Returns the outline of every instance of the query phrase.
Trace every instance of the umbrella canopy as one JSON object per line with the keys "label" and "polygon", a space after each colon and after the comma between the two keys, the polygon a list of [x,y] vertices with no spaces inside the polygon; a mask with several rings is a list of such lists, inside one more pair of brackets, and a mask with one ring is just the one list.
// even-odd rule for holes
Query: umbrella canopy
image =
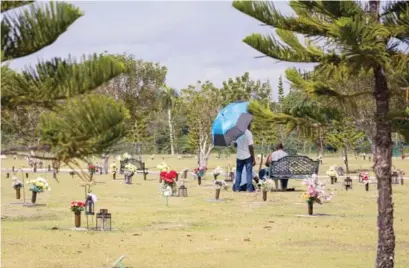
{"label": "umbrella canopy", "polygon": [[248,105],[248,102],[235,102],[228,105],[220,111],[213,123],[212,129],[213,143],[216,146],[230,146],[233,141],[234,141],[242,135],[243,135],[252,120],[252,115],[249,114],[247,109]]}

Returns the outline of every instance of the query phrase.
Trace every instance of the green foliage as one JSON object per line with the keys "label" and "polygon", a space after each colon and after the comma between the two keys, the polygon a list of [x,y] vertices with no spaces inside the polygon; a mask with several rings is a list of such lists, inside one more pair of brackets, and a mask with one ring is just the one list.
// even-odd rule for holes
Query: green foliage
{"label": "green foliage", "polygon": [[16,73],[7,67],[2,67],[6,72],[6,77],[11,77],[2,81],[2,92],[1,101],[2,109],[14,109],[20,106],[34,105],[51,109],[61,100],[68,99],[91,91],[98,87],[107,81],[119,75],[124,69],[122,64],[110,56],[102,56],[94,55],[87,58],[83,57],[83,62],[77,62],[73,59],[64,60],[60,58],[55,58],[51,61],[41,62],[37,64],[35,69],[30,67],[21,74]]}
{"label": "green foliage", "polygon": [[56,112],[45,113],[41,116],[39,125],[40,133],[40,137],[43,144],[51,145],[52,151],[60,161],[67,162],[74,158],[81,158],[85,155],[102,154],[106,148],[109,148],[126,135],[127,127],[124,120],[128,117],[128,112],[124,106],[110,98],[103,96],[96,96],[88,95],[81,98],[75,98],[71,99],[66,103]]}
{"label": "green foliage", "polygon": [[[409,8],[404,4],[401,9],[394,8],[390,9],[391,14],[386,13],[382,16],[386,24],[380,24],[364,11],[358,2],[350,1],[291,1],[290,5],[295,12],[295,16],[285,16],[276,10],[273,3],[254,1],[234,1],[233,6],[240,11],[278,30],[276,32],[280,40],[271,35],[253,34],[244,39],[245,43],[267,56],[280,60],[294,62],[314,62],[319,63],[317,68],[324,70],[342,64],[349,65],[352,69],[371,68],[378,65],[387,67],[391,66],[391,54],[399,54],[396,49],[390,50],[386,45],[391,38],[395,38],[398,42],[407,42],[409,24],[407,18]],[[305,44],[301,43],[295,33],[305,35]],[[319,40],[310,37],[327,38],[324,44],[316,42]],[[390,18],[395,17],[395,22]]]}
{"label": "green foliage", "polygon": [[[26,56],[36,52],[43,48],[52,44],[61,34],[67,30],[70,25],[83,15],[79,9],[70,4],[62,2],[50,2],[46,4],[33,4],[27,9],[17,14],[13,12],[2,14],[3,18],[1,24],[1,31],[2,61],[14,59]],[[2,11],[23,5],[23,3],[19,4],[3,4],[2,0]],[[7,1],[7,3],[12,1]]]}
{"label": "green foliage", "polygon": [[126,54],[112,55],[113,57],[125,65],[125,72],[111,80],[110,82],[98,89],[98,92],[111,97],[122,102],[130,112],[132,120],[138,116],[137,114],[151,114],[160,110],[161,106],[161,92],[159,89],[164,85],[167,73],[167,68],[158,63],[146,62],[137,59],[132,55]]}
{"label": "green foliage", "polygon": [[264,104],[269,104],[271,100],[271,96],[272,92],[271,86],[269,82],[264,82],[252,80],[249,73],[245,72],[242,76],[234,78],[236,79],[231,78],[223,82],[223,86],[220,91],[220,93],[224,100],[223,104],[224,106],[232,102],[238,101],[242,101],[257,100]]}
{"label": "green foliage", "polygon": [[26,5],[27,5],[34,2],[35,1],[2,1],[1,4],[1,12],[3,12],[16,8]]}
{"label": "green foliage", "polygon": [[280,104],[283,101],[284,97],[284,89],[283,85],[282,76],[280,75],[278,83],[278,100]]}
{"label": "green foliage", "polygon": [[358,131],[355,126],[351,122],[351,120],[344,119],[342,122],[332,124],[326,136],[327,144],[331,145],[336,148],[341,148],[345,147],[347,148],[356,150],[359,144],[365,141],[364,140],[365,135],[362,131]]}
{"label": "green foliage", "polygon": [[201,164],[206,165],[207,159],[213,146],[212,143],[211,130],[212,124],[222,106],[224,100],[219,90],[211,83],[207,81],[204,84],[199,81],[196,86],[190,86],[186,89],[183,89],[181,95],[182,101],[187,113],[187,123],[189,130],[189,141],[191,149],[199,149],[200,153],[200,160]]}
{"label": "green foliage", "polygon": [[[126,135],[126,126],[125,121],[128,116],[128,112],[124,106],[110,98],[88,94],[125,70],[125,65],[117,58],[107,55],[93,55],[78,62],[70,58],[66,59],[57,58],[39,63],[34,68],[30,67],[18,73],[2,64],[1,95],[2,122],[6,127],[6,136],[22,138],[16,141],[26,144],[26,148],[10,148],[9,151],[36,151],[38,157],[38,151],[45,151],[53,153],[51,158],[68,163],[76,163],[75,158],[84,159],[91,154],[100,154]],[[2,60],[9,60],[29,55],[51,44],[77,19],[82,15],[79,9],[70,4],[59,2],[52,2],[45,4],[35,4],[18,12],[7,12],[2,19]],[[30,2],[9,4],[2,3],[2,11],[7,10],[21,6]],[[24,125],[28,119],[31,124]]]}

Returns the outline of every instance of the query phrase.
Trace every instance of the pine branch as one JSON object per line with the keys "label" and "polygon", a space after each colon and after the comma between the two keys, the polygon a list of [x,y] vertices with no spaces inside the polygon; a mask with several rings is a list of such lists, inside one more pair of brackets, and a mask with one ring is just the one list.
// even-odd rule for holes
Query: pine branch
{"label": "pine branch", "polygon": [[82,98],[72,99],[56,113],[52,112],[45,114],[41,117],[39,126],[40,132],[40,143],[51,145],[52,151],[59,160],[63,162],[67,162],[74,158],[83,158],[90,155],[103,153],[105,149],[113,145],[118,141],[125,136],[128,128],[125,122],[129,114],[124,106],[110,98],[103,96],[94,96],[90,95]]}
{"label": "pine branch", "polygon": [[117,76],[124,71],[124,65],[111,56],[100,56],[94,55],[87,58],[83,57],[83,61],[78,63],[74,59],[63,60],[59,58],[37,64],[36,68],[30,68],[23,71],[23,74],[18,74],[11,70],[3,67],[6,75],[2,81],[2,94],[1,99],[2,109],[13,109],[18,106],[35,105],[51,109],[57,104],[57,101],[68,99],[94,90],[111,79]]}
{"label": "pine branch", "polygon": [[22,7],[22,6],[30,4],[34,2],[35,1],[12,1],[8,0],[10,1],[1,1],[1,12],[5,12],[12,9]]}
{"label": "pine branch", "polygon": [[81,11],[72,5],[62,2],[50,2],[47,4],[40,4],[32,5],[29,9],[22,11],[19,15],[14,12],[3,14],[3,19],[1,23],[2,56],[1,61],[14,59],[26,56],[36,52],[45,47],[50,45],[56,41],[60,35],[64,33],[72,23],[82,16]]}
{"label": "pine branch", "polygon": [[387,3],[381,16],[382,21],[393,34],[391,35],[408,45],[409,45],[409,2],[405,1],[397,1],[395,2],[391,2]]}

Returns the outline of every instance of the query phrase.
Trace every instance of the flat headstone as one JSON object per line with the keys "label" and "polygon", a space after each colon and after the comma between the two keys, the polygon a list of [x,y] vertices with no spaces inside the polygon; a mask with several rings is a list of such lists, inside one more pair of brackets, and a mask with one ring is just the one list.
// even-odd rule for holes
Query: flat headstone
{"label": "flat headstone", "polygon": [[74,227],[76,228],[70,228],[70,230],[77,231],[88,231],[88,229],[86,228],[80,228],[82,227],[78,228]]}
{"label": "flat headstone", "polygon": [[213,203],[217,203],[224,202],[224,199],[220,198],[217,200],[214,198],[209,198],[211,199],[207,199],[207,202]]}
{"label": "flat headstone", "polygon": [[22,205],[31,204],[29,203],[25,202],[27,203],[21,202],[11,202],[13,203],[9,203],[9,205]]}
{"label": "flat headstone", "polygon": [[23,206],[31,207],[46,206],[48,205],[44,204],[24,204]]}
{"label": "flat headstone", "polygon": [[330,216],[336,216],[334,215],[319,213],[317,213],[312,215],[304,214],[298,214],[294,216],[301,217],[315,217]]}

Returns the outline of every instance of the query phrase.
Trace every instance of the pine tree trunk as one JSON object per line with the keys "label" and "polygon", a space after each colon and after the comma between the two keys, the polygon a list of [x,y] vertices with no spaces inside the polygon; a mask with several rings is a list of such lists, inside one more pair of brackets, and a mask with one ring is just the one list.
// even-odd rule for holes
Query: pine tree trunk
{"label": "pine tree trunk", "polygon": [[174,151],[174,147],[173,130],[172,123],[171,118],[172,120],[171,115],[171,107],[168,107],[168,117],[169,131],[170,139],[171,153],[172,157],[175,153]]}
{"label": "pine tree trunk", "polygon": [[378,242],[376,264],[376,268],[394,268],[394,261],[395,239],[393,224],[393,207],[392,194],[391,175],[392,147],[391,124],[387,117],[389,112],[389,95],[386,77],[383,69],[379,66],[375,71],[375,90],[374,95],[376,102],[376,128],[374,152],[374,169],[378,182]]}
{"label": "pine tree trunk", "polygon": [[349,169],[348,160],[347,149],[345,145],[343,148],[343,149],[345,160],[346,174],[349,174]]}

